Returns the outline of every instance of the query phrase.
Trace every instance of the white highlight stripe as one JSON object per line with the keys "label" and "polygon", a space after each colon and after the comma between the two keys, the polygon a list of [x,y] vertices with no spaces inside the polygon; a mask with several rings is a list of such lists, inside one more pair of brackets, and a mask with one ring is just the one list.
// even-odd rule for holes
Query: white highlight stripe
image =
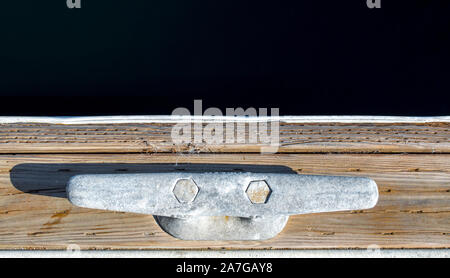
{"label": "white highlight stripe", "polygon": [[27,123],[57,124],[66,125],[89,124],[113,124],[168,123],[199,122],[201,121],[206,122],[218,121],[227,122],[231,121],[238,122],[256,122],[279,121],[283,123],[417,123],[450,122],[450,116],[430,117],[414,117],[392,116],[303,116],[249,117],[235,116],[237,117],[217,116],[184,116],[156,115],[154,116],[76,116],[52,117],[26,117],[6,116],[0,117],[0,124]]}
{"label": "white highlight stripe", "polygon": [[18,251],[0,251],[0,258],[450,258],[450,249],[365,249],[363,250],[239,250],[217,251],[179,251],[157,250],[133,251],[129,250],[119,251],[30,251],[16,250]]}

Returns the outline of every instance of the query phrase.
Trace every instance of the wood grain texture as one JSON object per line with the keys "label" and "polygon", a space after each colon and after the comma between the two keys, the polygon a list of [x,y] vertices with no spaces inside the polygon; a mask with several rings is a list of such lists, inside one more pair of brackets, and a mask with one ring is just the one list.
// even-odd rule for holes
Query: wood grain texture
{"label": "wood grain texture", "polygon": [[[226,152],[243,153],[260,153],[262,144],[258,143],[250,144],[228,143],[222,144],[190,143],[179,145],[174,144],[171,137],[171,131],[174,124],[167,123],[139,124],[99,124],[69,125],[25,123],[21,124],[0,124],[0,153],[152,153],[156,152],[171,153],[206,153]],[[433,153],[450,153],[450,122],[435,122],[433,123],[300,123],[280,123],[280,143],[279,152],[294,153]]]}
{"label": "wood grain texture", "polygon": [[[30,154],[26,155],[0,155],[0,249],[64,249],[71,244],[76,244],[85,249],[294,249],[319,248],[365,248],[375,244],[383,248],[450,248],[450,154],[280,154],[270,155],[248,154]],[[170,237],[158,227],[152,216],[78,208],[70,204],[65,198],[65,184],[71,176],[84,173],[127,173],[200,169],[237,171],[249,169],[278,172],[293,171],[303,174],[327,174],[371,177],[379,184],[380,200],[376,207],[370,210],[302,215],[293,216],[281,234],[269,241],[225,242],[182,241]]]}

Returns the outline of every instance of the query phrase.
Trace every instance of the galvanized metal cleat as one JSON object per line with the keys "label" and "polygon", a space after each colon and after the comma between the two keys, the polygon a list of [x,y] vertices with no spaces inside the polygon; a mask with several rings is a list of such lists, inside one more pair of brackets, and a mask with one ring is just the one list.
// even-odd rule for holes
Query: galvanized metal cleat
{"label": "galvanized metal cleat", "polygon": [[376,183],[369,178],[313,175],[251,173],[247,172],[236,173],[224,172],[198,173],[174,172],[168,173],[89,175],[74,176],[67,185],[68,198],[74,205],[89,208],[154,215],[157,222],[164,231],[177,238],[187,240],[264,240],[272,238],[282,231],[286,224],[290,215],[325,212],[368,209],[374,207],[378,200],[378,189]]}

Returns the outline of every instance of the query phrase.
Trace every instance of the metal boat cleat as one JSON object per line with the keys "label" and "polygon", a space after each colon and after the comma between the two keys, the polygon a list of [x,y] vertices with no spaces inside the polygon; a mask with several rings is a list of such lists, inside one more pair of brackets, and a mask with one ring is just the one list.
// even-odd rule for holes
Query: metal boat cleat
{"label": "metal boat cleat", "polygon": [[147,214],[153,215],[161,228],[169,234],[177,238],[187,240],[263,240],[272,238],[282,231],[286,224],[290,215],[351,210],[369,209],[376,205],[378,198],[378,187],[372,179],[361,177],[352,177],[241,172],[224,172],[198,173],[172,172],[166,173],[79,175],[71,178],[67,186],[68,198],[74,205],[87,208]]}

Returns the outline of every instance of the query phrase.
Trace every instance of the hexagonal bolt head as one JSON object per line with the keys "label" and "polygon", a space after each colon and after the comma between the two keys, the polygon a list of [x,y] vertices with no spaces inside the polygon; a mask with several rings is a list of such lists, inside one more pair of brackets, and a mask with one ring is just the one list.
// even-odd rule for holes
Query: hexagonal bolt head
{"label": "hexagonal bolt head", "polygon": [[197,195],[199,191],[198,187],[192,179],[181,179],[176,182],[176,183],[173,189],[173,193],[176,199],[181,203],[189,203],[193,202]]}
{"label": "hexagonal bolt head", "polygon": [[262,180],[260,181],[254,181],[250,182],[248,187],[246,191],[246,193],[248,197],[253,204],[263,204],[267,202],[269,198],[272,191],[266,181]]}

